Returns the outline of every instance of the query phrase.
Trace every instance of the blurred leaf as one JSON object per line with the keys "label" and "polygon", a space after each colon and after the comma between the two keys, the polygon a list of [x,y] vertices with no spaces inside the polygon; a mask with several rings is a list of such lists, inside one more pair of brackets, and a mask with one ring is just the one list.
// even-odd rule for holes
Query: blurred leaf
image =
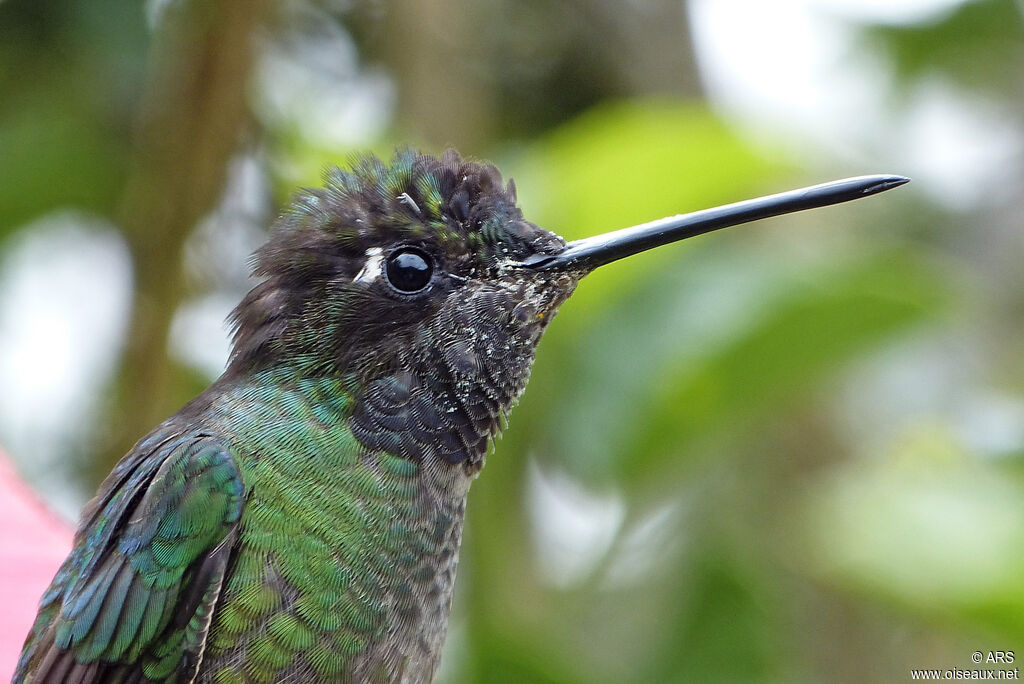
{"label": "blurred leaf", "polygon": [[658,670],[651,675],[650,681],[669,682],[728,682],[783,681],[785,650],[780,647],[781,636],[778,613],[767,599],[760,572],[753,572],[735,557],[721,554],[712,542],[695,563],[689,585],[690,601],[682,604],[675,618],[679,623],[672,626],[678,640],[678,647],[663,649],[666,660],[658,664]]}
{"label": "blurred leaf", "polygon": [[702,104],[665,100],[635,100],[602,105],[589,111],[540,140],[516,169],[517,182],[526,212],[531,218],[571,240],[668,215],[741,198],[753,187],[784,168],[777,160],[770,160],[749,145]]}
{"label": "blurred leaf", "polygon": [[54,207],[71,206],[111,216],[124,174],[123,164],[126,151],[124,145],[90,118],[58,108],[32,108],[15,113],[9,112],[0,126],[0,233],[6,228],[12,228]]}
{"label": "blurred leaf", "polygon": [[486,632],[485,639],[479,643],[473,666],[475,680],[495,684],[517,684],[523,682],[542,684],[570,684],[587,682],[588,678],[581,676],[585,666],[578,656],[557,651],[553,642],[543,638],[542,633],[527,630],[513,631],[497,630]]}
{"label": "blurred leaf", "polygon": [[1024,544],[1024,513],[1018,504],[1024,497],[1024,488],[1019,478],[1008,477],[998,468],[964,453],[942,426],[922,423],[902,439],[889,456],[839,467],[812,482],[800,500],[800,522],[805,534],[801,553],[809,556],[820,574],[839,585],[900,602],[926,613],[967,618],[1021,639],[1024,635],[1024,594],[1020,582],[1024,566],[1019,550]]}
{"label": "blurred leaf", "polygon": [[827,373],[834,372],[846,362],[937,310],[944,292],[939,273],[910,253],[884,253],[840,266],[841,270],[824,278],[820,287],[809,286],[777,306],[749,329],[702,360],[665,372],[659,384],[653,388],[648,420],[638,425],[620,459],[627,472],[636,476],[665,459],[674,459],[685,453],[687,445],[729,425],[753,419],[769,408],[776,411]]}
{"label": "blurred leaf", "polygon": [[0,23],[4,28],[4,39],[0,43],[0,183],[0,233],[57,208],[83,209],[111,217],[124,179],[131,119],[141,86],[148,37],[141,4],[130,0],[101,0],[92,4],[58,0],[46,3],[0,2]]}

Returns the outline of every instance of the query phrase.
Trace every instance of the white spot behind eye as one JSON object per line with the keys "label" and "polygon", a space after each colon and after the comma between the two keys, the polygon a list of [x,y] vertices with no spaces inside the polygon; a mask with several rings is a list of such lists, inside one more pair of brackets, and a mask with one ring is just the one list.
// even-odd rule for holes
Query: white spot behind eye
{"label": "white spot behind eye", "polygon": [[363,267],[354,278],[352,282],[372,282],[382,274],[383,250],[379,247],[371,247],[366,252],[366,261]]}

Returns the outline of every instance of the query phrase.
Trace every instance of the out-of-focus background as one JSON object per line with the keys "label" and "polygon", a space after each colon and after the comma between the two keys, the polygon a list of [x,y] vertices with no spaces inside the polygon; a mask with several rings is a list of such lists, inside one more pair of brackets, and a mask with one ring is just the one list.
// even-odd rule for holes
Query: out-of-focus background
{"label": "out-of-focus background", "polygon": [[24,477],[69,521],[126,448],[218,375],[229,351],[224,317],[248,289],[247,258],[294,187],[317,184],[322,169],[364,149],[383,154],[406,142],[438,153],[448,145],[496,163],[515,179],[526,217],[571,239],[667,215],[849,175],[890,171],[914,177],[911,186],[868,200],[738,228],[633,258],[588,276],[542,342],[531,384],[473,493],[442,682],[850,682],[910,680],[910,668],[969,668],[973,651],[1024,650],[1024,4],[1012,0],[680,0],[539,2],[534,0],[104,0],[97,2],[5,0],[0,11],[0,442]]}

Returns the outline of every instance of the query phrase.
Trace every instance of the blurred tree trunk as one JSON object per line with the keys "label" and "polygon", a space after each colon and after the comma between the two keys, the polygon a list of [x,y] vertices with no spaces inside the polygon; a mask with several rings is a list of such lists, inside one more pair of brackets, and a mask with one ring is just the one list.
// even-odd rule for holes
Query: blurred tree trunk
{"label": "blurred tree trunk", "polygon": [[686,3],[679,0],[650,0],[646,2],[609,3],[593,2],[595,11],[603,14],[609,34],[606,50],[611,64],[615,67],[623,89],[629,95],[666,95],[678,97],[697,98],[703,94],[697,66]]}
{"label": "blurred tree trunk", "polygon": [[567,3],[532,3],[519,0],[390,0],[358,6],[348,20],[365,58],[383,63],[396,84],[398,127],[419,143],[436,150],[453,145],[470,155],[483,155],[495,138],[535,136],[604,100],[623,97],[659,95],[691,99],[702,95],[690,31],[686,3],[679,0],[649,0],[642,3],[611,3],[604,0],[577,0]]}
{"label": "blurred tree trunk", "polygon": [[382,45],[383,56],[396,83],[399,101],[398,110],[399,125],[423,143],[436,148],[451,145],[467,150],[476,150],[492,136],[494,115],[491,109],[494,99],[493,84],[487,73],[487,36],[483,25],[487,22],[488,4],[472,0],[392,0],[387,7]]}
{"label": "blurred tree trunk", "polygon": [[182,270],[182,249],[195,224],[217,204],[225,184],[226,167],[239,145],[241,133],[249,118],[246,96],[254,61],[253,36],[269,22],[272,4],[261,0],[224,0],[204,3],[199,0],[168,4],[160,20],[150,52],[149,72],[140,110],[120,219],[132,253],[134,268],[134,298],[126,348],[120,365],[110,408],[110,432],[100,437],[101,452],[90,465],[89,478],[98,482],[131,445],[178,408],[190,397],[167,354],[168,333],[175,313],[185,294]]}

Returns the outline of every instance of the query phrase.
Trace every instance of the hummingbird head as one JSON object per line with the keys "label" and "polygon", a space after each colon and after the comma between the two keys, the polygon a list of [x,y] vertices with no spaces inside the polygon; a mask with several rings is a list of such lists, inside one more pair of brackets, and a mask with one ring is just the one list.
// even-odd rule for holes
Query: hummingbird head
{"label": "hummingbird head", "polygon": [[263,281],[250,291],[234,312],[234,346],[227,375],[283,370],[305,377],[338,377],[353,398],[351,424],[356,437],[369,448],[380,448],[416,461],[432,457],[478,470],[488,441],[525,387],[537,343],[553,315],[586,273],[602,264],[659,245],[729,225],[863,196],[906,182],[901,177],[863,177],[670,218],[571,243],[525,220],[517,206],[513,182],[504,183],[495,166],[465,160],[452,150],[437,158],[407,150],[397,152],[388,165],[373,156],[358,158],[349,170],[331,169],[324,188],[302,191],[276,223],[270,240],[255,254],[252,273]]}
{"label": "hummingbird head", "polygon": [[[524,260],[558,255],[567,245],[560,237],[525,220],[516,204],[514,183],[505,183],[495,166],[464,160],[452,149],[439,158],[403,149],[387,164],[372,156],[358,158],[349,170],[330,169],[324,188],[302,191],[276,224],[270,239],[254,256],[253,275],[262,279],[234,311],[235,330],[232,366],[251,370],[284,362],[312,373],[343,373],[361,381],[411,364],[430,349],[461,357],[457,365],[466,369],[484,363],[473,352],[496,356],[505,345],[535,342],[560,303],[570,294],[577,281],[570,270],[545,272],[522,268]],[[480,348],[484,334],[491,349]]]}

